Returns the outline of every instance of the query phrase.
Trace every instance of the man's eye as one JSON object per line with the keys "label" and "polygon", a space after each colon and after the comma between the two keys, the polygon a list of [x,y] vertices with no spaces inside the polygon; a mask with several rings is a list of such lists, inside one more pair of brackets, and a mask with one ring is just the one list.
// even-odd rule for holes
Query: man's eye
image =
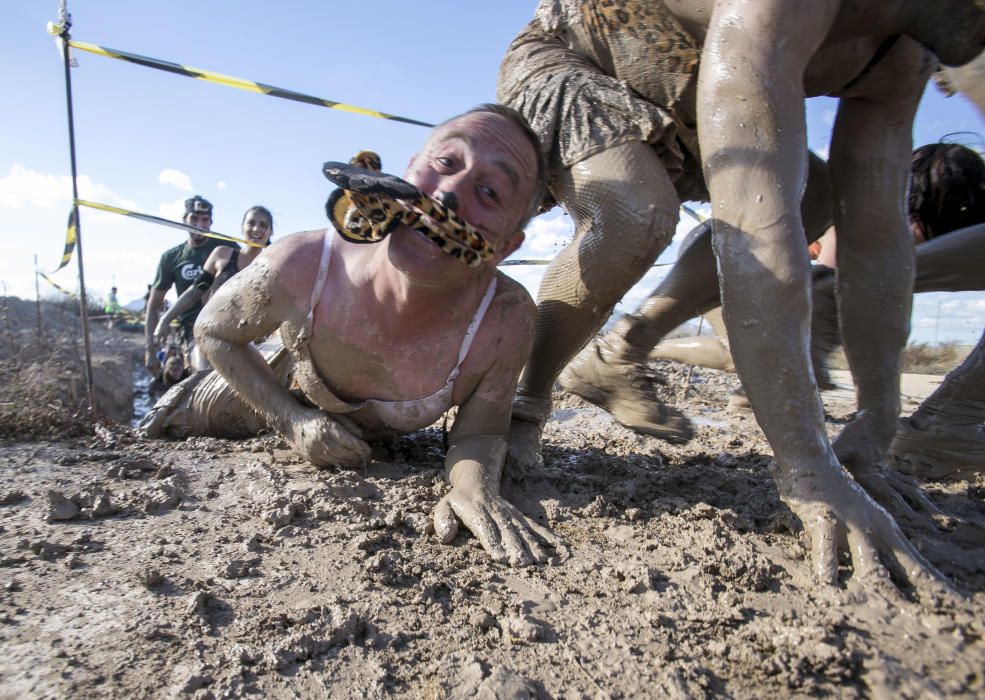
{"label": "man's eye", "polygon": [[438,164],[446,168],[451,168],[453,165],[453,161],[450,157],[444,156],[438,156],[434,158]]}
{"label": "man's eye", "polygon": [[499,203],[499,196],[496,190],[490,187],[486,186],[480,185],[478,189],[482,197],[492,201],[492,202]]}

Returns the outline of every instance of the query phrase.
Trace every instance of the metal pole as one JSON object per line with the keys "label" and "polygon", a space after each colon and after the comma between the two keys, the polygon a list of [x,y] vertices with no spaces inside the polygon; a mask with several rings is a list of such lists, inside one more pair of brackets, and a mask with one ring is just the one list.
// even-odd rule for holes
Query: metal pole
{"label": "metal pole", "polygon": [[[689,364],[683,384],[679,401],[683,401],[686,397],[689,389],[693,367],[694,366]],[[704,317],[699,314],[699,321],[698,325],[697,336],[701,335],[703,327]]]}
{"label": "metal pole", "polygon": [[43,333],[41,306],[39,287],[39,279],[37,254],[34,255],[35,275],[36,299],[37,320],[38,326],[38,334],[40,337]]}
{"label": "metal pole", "polygon": [[85,353],[86,382],[88,405],[91,416],[95,414],[91,352],[89,332],[87,300],[84,273],[81,225],[77,203],[78,198],[77,169],[74,129],[74,122],[71,83],[69,46],[71,22],[70,14],[65,11],[65,5],[63,1],[59,15],[59,21],[64,25],[61,33],[66,93],[66,98],[73,198],[73,211],[76,227],[76,252],[78,264],[79,284],[80,291],[79,298],[80,312]]}

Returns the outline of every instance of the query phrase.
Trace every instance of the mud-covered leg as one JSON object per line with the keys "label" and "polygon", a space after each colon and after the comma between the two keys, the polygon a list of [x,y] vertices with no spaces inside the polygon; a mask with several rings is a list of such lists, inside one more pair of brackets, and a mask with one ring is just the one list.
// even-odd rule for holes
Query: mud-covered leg
{"label": "mud-covered leg", "polygon": [[891,450],[899,469],[908,473],[927,478],[935,478],[977,471],[985,471],[985,357],[985,333],[963,363],[949,374],[935,392],[926,399],[912,416],[900,420]]}
{"label": "mud-covered leg", "polygon": [[[634,315],[628,316],[605,337],[605,343],[614,348],[628,361],[641,361],[671,331],[682,323],[721,304],[717,267],[711,243],[711,222],[705,222],[694,229],[687,235],[691,242],[683,249],[676,264]],[[826,162],[812,153],[808,153],[807,184],[800,204],[806,241],[811,242],[818,238],[830,227],[833,215],[832,210],[831,188]]]}
{"label": "mud-covered leg", "polygon": [[[721,275],[722,299],[733,358],[758,420],[774,451],[781,496],[800,517],[812,542],[812,557],[819,579],[837,581],[837,545],[848,539],[858,580],[869,582],[880,575],[880,557],[898,565],[909,581],[924,591],[944,591],[940,576],[902,535],[895,521],[846,473],[826,437],[822,406],[809,360],[810,272],[799,206],[806,173],[803,79],[807,64],[833,18],[833,4],[812,4],[766,14],[715,13],[709,24],[698,85],[698,122],[704,168],[713,206],[715,249]],[[832,148],[832,163],[838,158],[844,170],[831,172],[834,185],[854,166],[873,185],[867,192],[879,203],[849,201],[836,192],[837,210],[858,230],[885,223],[886,209],[901,214],[910,146],[911,117],[925,78],[918,74],[887,103],[841,99]],[[796,35],[796,43],[779,39]]]}
{"label": "mud-covered leg", "polygon": [[829,358],[836,348],[841,344],[835,288],[836,276],[834,269],[815,264],[812,268],[812,299],[813,305],[811,327],[811,351],[812,363],[819,388],[823,390],[832,389],[836,386],[831,378],[829,366]]}
{"label": "mud-covered leg", "polygon": [[665,340],[658,344],[650,354],[650,359],[663,359],[730,372],[734,372],[734,366],[730,353],[727,348],[717,336],[709,335],[702,335]]}
{"label": "mud-covered leg", "polygon": [[671,181],[653,149],[640,141],[612,148],[579,163],[556,177],[555,194],[573,217],[576,227],[575,239],[551,262],[538,293],[538,318],[533,352],[520,380],[510,432],[510,460],[522,468],[536,465],[540,459],[540,431],[550,409],[550,392],[562,368],[601,327],[620,298],[636,283],[666,246],[674,232],[679,203]]}

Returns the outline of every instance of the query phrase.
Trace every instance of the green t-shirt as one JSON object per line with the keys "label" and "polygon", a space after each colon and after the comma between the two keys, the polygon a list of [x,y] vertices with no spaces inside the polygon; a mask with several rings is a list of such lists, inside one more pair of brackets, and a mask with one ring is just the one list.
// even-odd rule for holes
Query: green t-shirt
{"label": "green t-shirt", "polygon": [[[233,244],[210,238],[200,247],[192,247],[186,242],[165,251],[161,256],[153,285],[154,289],[168,291],[173,284],[179,296],[189,287],[200,273],[211,252],[217,247]],[[202,307],[200,302],[179,317],[179,323],[186,331],[190,331]]]}

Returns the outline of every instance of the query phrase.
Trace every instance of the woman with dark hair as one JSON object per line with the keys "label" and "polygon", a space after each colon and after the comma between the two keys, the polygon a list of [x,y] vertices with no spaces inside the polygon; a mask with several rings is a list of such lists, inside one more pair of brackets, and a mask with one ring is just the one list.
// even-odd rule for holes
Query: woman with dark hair
{"label": "woman with dark hair", "polygon": [[985,163],[977,152],[959,144],[936,143],[922,146],[914,151],[913,156],[909,204],[910,225],[916,242],[921,243],[948,232],[985,222]]}
{"label": "woman with dark hair", "polygon": [[[213,291],[217,289],[240,270],[250,265],[269,244],[273,233],[273,220],[271,212],[264,206],[257,205],[248,209],[244,215],[241,225],[241,231],[244,238],[253,244],[243,251],[236,247],[222,246],[212,251],[202,268],[202,272],[194,282],[178,299],[172,308],[161,317],[155,330],[155,336],[162,346],[170,330],[171,321],[200,301],[207,301]],[[191,363],[194,369],[204,369],[209,366],[193,352]]]}

